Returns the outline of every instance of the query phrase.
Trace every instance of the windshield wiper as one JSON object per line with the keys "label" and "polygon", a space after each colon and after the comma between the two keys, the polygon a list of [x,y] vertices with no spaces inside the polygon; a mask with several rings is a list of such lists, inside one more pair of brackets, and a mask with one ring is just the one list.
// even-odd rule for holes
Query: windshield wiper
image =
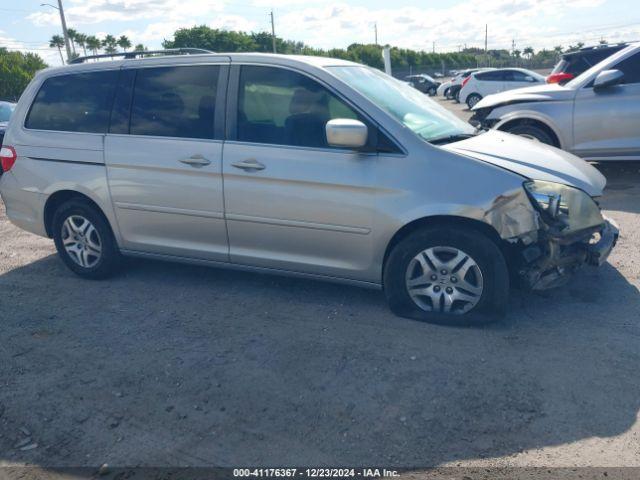
{"label": "windshield wiper", "polygon": [[429,140],[428,143],[439,145],[450,143],[467,139],[475,136],[479,133],[470,133],[466,134],[458,134],[439,137]]}

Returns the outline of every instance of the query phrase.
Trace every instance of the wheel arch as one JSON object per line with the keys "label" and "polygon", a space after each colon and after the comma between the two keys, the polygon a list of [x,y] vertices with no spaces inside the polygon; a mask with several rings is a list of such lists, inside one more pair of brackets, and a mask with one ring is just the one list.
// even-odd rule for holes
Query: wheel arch
{"label": "wheel arch", "polygon": [[439,226],[455,226],[472,229],[490,239],[497,246],[504,256],[506,261],[508,258],[507,243],[500,236],[497,230],[489,224],[482,221],[466,217],[450,215],[436,215],[418,218],[402,226],[392,237],[389,241],[385,250],[383,261],[383,278],[388,256],[396,245],[413,233],[421,228]]}
{"label": "wheel arch", "polygon": [[509,119],[495,126],[497,130],[508,132],[509,129],[520,125],[528,125],[535,126],[542,129],[551,136],[555,147],[562,148],[562,144],[559,135],[553,127],[546,122],[537,118],[523,117]]}
{"label": "wheel arch", "polygon": [[99,204],[87,195],[76,190],[70,190],[66,189],[57,191],[48,197],[44,209],[44,224],[46,233],[49,238],[52,238],[53,234],[52,224],[55,213],[59,206],[68,201],[74,199],[82,200],[86,202],[98,211],[108,225],[111,225],[108,218]]}

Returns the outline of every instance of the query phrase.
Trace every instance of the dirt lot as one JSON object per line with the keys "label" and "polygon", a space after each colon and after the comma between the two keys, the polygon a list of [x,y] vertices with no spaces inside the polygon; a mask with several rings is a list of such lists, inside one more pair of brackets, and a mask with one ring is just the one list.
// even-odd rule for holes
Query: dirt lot
{"label": "dirt lot", "polygon": [[147,261],[131,261],[120,277],[108,282],[87,282],[73,276],[55,256],[52,242],[23,232],[11,225],[0,208],[0,466],[29,463],[49,468],[70,465],[274,465],[353,465],[426,466],[431,465],[640,466],[640,198],[640,164],[602,167],[610,182],[602,205],[621,226],[622,237],[607,266],[586,270],[567,288],[538,294],[513,293],[510,315],[501,323],[483,328],[446,328],[393,317],[379,292],[315,282]]}

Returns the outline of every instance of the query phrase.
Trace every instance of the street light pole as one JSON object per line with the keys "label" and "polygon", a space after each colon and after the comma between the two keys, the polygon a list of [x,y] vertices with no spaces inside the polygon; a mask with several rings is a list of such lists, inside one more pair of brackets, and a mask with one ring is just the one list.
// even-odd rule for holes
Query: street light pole
{"label": "street light pole", "polygon": [[275,27],[273,10],[271,10],[270,15],[271,19],[272,35],[272,40],[273,52],[277,54],[276,44]]}
{"label": "street light pole", "polygon": [[69,62],[71,59],[71,51],[70,42],[67,29],[62,2],[62,0],[58,0],[58,4],[59,8],[58,8],[61,20],[67,55],[67,61]]}

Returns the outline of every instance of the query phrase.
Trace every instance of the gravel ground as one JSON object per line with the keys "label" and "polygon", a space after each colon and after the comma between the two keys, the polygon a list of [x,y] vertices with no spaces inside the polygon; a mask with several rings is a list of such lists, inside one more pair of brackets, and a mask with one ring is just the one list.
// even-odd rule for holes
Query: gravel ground
{"label": "gravel ground", "polygon": [[640,164],[603,166],[610,183],[602,206],[621,226],[622,236],[608,263],[600,269],[586,269],[566,288],[537,294],[513,292],[509,317],[497,324],[482,328],[453,328],[429,325],[392,316],[379,292],[317,282],[147,261],[130,261],[122,274],[109,282],[87,282],[72,275],[55,256],[52,242],[20,231],[8,222],[0,205],[0,465],[36,464],[45,468],[82,465],[225,466],[251,465],[526,466],[640,466],[640,382]]}

